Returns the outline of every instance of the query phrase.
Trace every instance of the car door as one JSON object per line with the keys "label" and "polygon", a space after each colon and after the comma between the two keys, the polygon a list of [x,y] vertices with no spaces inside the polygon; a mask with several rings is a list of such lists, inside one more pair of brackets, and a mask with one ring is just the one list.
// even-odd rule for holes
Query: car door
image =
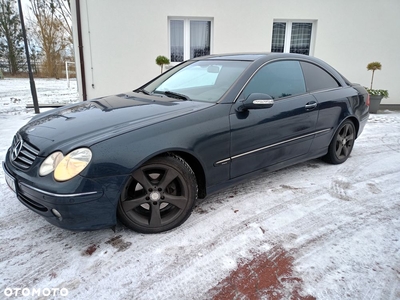
{"label": "car door", "polygon": [[[306,155],[312,143],[313,135],[318,117],[318,104],[315,98],[307,93],[301,67],[298,61],[292,60],[285,60],[272,62],[262,66],[250,80],[233,106],[230,113],[231,139],[231,179],[236,177],[292,159]],[[253,93],[269,94],[274,102],[271,108],[250,109],[242,111],[238,109],[246,98]]]}

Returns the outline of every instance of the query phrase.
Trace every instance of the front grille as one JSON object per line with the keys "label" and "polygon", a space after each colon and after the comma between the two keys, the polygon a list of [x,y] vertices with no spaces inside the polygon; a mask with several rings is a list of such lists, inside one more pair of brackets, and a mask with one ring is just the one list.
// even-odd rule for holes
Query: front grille
{"label": "front grille", "polygon": [[10,156],[12,162],[15,166],[25,170],[29,168],[33,163],[39,153],[39,149],[31,145],[22,139],[22,138],[19,134],[15,135],[12,143]]}

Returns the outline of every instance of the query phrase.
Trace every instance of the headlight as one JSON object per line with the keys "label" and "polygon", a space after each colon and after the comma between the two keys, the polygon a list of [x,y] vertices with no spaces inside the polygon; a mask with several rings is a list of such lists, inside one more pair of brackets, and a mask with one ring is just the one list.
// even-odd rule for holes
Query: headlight
{"label": "headlight", "polygon": [[47,157],[41,165],[39,171],[39,175],[42,176],[48,175],[50,173],[54,171],[57,166],[61,161],[64,157],[63,153],[58,151],[51,154],[51,155]]}
{"label": "headlight", "polygon": [[66,181],[74,177],[84,170],[91,160],[92,156],[91,150],[87,148],[80,148],[71,152],[63,158],[55,168],[54,177],[57,181]]}

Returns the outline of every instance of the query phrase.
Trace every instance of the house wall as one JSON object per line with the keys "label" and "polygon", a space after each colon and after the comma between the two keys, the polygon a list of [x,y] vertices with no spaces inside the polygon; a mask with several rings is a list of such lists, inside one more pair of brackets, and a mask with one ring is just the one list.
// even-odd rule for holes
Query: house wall
{"label": "house wall", "polygon": [[[159,74],[160,68],[155,63],[155,58],[159,55],[169,56],[169,36],[168,17],[205,17],[213,19],[211,53],[248,52],[269,52],[271,48],[272,26],[274,20],[310,20],[315,22],[314,30],[316,31],[312,54],[328,62],[352,82],[357,82],[369,87],[371,72],[366,70],[368,62],[377,61],[382,62],[382,70],[375,72],[374,89],[389,89],[390,98],[382,102],[388,104],[400,104],[400,56],[398,51],[400,47],[400,19],[397,15],[400,11],[400,0],[339,0],[331,1],[309,0],[247,0],[168,0],[137,1],[125,0],[80,0],[87,93],[88,99],[132,90]],[[79,73],[79,59],[77,37],[76,2],[71,0],[73,19],[75,56]]]}

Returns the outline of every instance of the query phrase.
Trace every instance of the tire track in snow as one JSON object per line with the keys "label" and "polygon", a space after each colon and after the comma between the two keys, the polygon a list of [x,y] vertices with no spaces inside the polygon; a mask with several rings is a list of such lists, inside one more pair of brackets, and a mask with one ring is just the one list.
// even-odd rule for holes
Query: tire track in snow
{"label": "tire track in snow", "polygon": [[[237,236],[242,234],[248,230],[257,230],[262,238],[258,241],[252,241],[253,248],[258,248],[266,244],[275,244],[277,241],[273,231],[262,234],[262,230],[256,225],[252,227],[248,225],[256,224],[274,215],[276,215],[286,210],[291,205],[302,203],[306,199],[310,199],[326,192],[320,189],[319,193],[313,193],[313,195],[308,194],[289,200],[274,207],[273,208],[246,219],[234,226],[231,226],[229,232],[222,232],[213,238],[213,240],[204,245],[202,247],[210,252],[206,255],[232,240]],[[201,258],[190,259],[185,257],[183,260],[189,259],[187,265],[188,267],[197,261],[201,261]],[[178,269],[174,272],[169,272],[167,277],[176,277],[182,271]],[[227,255],[233,255],[239,250],[235,248],[229,250],[232,251],[225,254]],[[153,284],[151,278],[146,287],[150,288]],[[211,263],[211,266],[214,265],[218,266],[218,258],[217,261]],[[183,267],[187,267],[184,264]],[[168,266],[169,269],[172,266]]]}
{"label": "tire track in snow", "polygon": [[[181,254],[178,261],[174,260],[165,263],[162,267],[156,266],[150,263],[145,266],[143,272],[145,274],[151,274],[148,279],[142,278],[138,285],[133,284],[126,294],[135,297],[144,296],[144,290],[146,296],[151,298],[151,294],[157,292],[158,282],[165,282],[165,277],[170,278],[175,278],[167,285],[176,287],[170,290],[171,296],[179,290],[178,286],[182,285],[182,291],[185,291],[185,282],[187,282],[187,274],[182,277],[181,274],[194,265],[198,265],[209,270],[214,270],[218,268],[220,259],[219,255],[205,263],[202,256],[194,257],[190,252]],[[307,199],[318,196],[314,191],[313,195],[307,194],[283,202],[257,214],[250,218],[246,218],[237,224],[229,227],[229,231],[222,230],[205,243],[201,245],[201,252],[205,255],[210,256],[214,252],[218,252],[218,248],[224,248],[224,244],[235,239],[238,235],[243,234],[246,230],[257,231],[260,236],[260,240],[251,241],[254,247],[262,246],[262,245],[273,242],[273,235],[263,235],[261,230],[257,227],[249,227],[249,224],[256,223],[286,210],[288,206],[300,203]],[[220,206],[216,210],[206,215],[202,215],[188,224],[174,230],[174,239],[179,238],[179,235],[192,234],[198,229],[194,228],[199,222],[202,223],[214,218],[216,214],[220,212]],[[144,253],[139,251],[135,252],[135,259],[138,261],[145,261],[149,254],[156,252],[158,248],[168,243],[171,237],[166,235],[148,247]],[[113,266],[110,261],[101,267],[109,271],[101,277],[104,279],[112,275],[111,274],[121,270],[121,266]],[[240,250],[241,244],[237,244],[239,248],[234,247],[226,252],[225,255],[235,257]],[[165,296],[168,294],[164,287],[163,292]],[[317,194],[323,194],[324,190],[320,190]],[[227,206],[231,203],[230,202],[221,206]],[[191,286],[192,291],[195,287]],[[156,273],[153,269],[156,268]]]}
{"label": "tire track in snow", "polygon": [[[399,222],[400,209],[399,205],[394,202],[390,202],[383,205],[381,200],[384,197],[390,199],[396,199],[399,194],[399,190],[393,190],[385,193],[382,198],[378,198],[373,193],[362,201],[355,198],[350,202],[343,202],[335,201],[331,202],[329,206],[324,206],[318,214],[320,221],[316,221],[317,227],[313,226],[309,219],[313,219],[313,215],[308,215],[306,220],[297,221],[284,228],[282,232],[293,232],[301,238],[292,240],[288,239],[284,244],[287,248],[294,244],[295,257],[301,261],[312,257],[318,260],[318,255],[323,249],[336,248],[341,254],[343,261],[324,268],[320,265],[316,266],[321,270],[319,276],[314,276],[310,285],[315,286],[315,281],[320,282],[326,280],[331,277],[335,277],[338,273],[343,272],[343,266],[349,263],[346,259],[346,256],[341,248],[343,243],[340,241],[352,240],[352,237],[357,237],[361,232],[381,228],[393,228],[392,222],[397,219]],[[390,278],[376,278],[374,285],[384,285],[375,293],[380,295],[378,299],[392,299],[393,289],[393,277],[400,275],[400,266],[397,270],[386,266],[385,268]],[[307,290],[307,292],[318,298],[327,299],[334,299],[343,297],[343,294],[331,291],[324,297],[322,292],[317,287],[313,290]],[[398,233],[392,229],[392,232],[386,231],[385,237],[397,242],[393,243],[390,249],[384,249],[390,253],[399,253],[400,249],[400,245],[396,239]],[[368,293],[364,291],[361,285],[354,287],[348,287],[351,291],[349,299],[353,299],[354,295],[369,297]],[[353,273],[361,273],[373,267],[366,262],[365,270],[357,271],[358,265],[348,266],[353,268]],[[374,253],[368,253],[369,249],[365,250],[360,246],[364,256],[370,256],[374,257]],[[381,250],[378,243],[375,250],[377,255]],[[389,256],[393,254],[382,253],[383,256]],[[349,276],[345,271],[343,276]],[[346,285],[345,281],[341,285]]]}
{"label": "tire track in snow", "polygon": [[[361,245],[357,245],[357,241],[360,234],[382,228],[390,228],[391,220],[386,218],[387,212],[384,208],[379,212],[366,213],[361,207],[350,207],[334,207],[335,215],[330,214],[330,211],[321,211],[320,215],[327,218],[321,218],[317,228],[309,226],[303,227],[310,224],[306,220],[301,225],[298,221],[289,228],[285,228],[283,232],[291,231],[296,233],[299,239],[287,240],[284,244],[286,249],[296,258],[298,277],[307,279],[309,289],[305,291],[320,299],[329,299],[344,298],[342,291],[337,289],[337,282],[334,290],[327,291],[324,298],[324,292],[318,288],[319,284],[326,286],[325,282],[339,277],[341,287],[347,286],[347,280],[352,283],[356,283],[356,287],[348,287],[350,291],[348,299],[354,299],[354,294],[359,298],[369,297],[368,292],[363,289],[367,283],[363,279],[366,272],[370,272],[376,264],[374,261],[375,257],[384,257],[383,261],[388,260],[395,253],[399,253],[400,245],[395,243],[388,249],[381,249],[378,237],[376,246],[365,249]],[[376,292],[380,299],[394,299],[389,296],[393,294],[393,279],[400,274],[399,268],[395,269],[391,266],[383,266],[385,276],[378,273],[374,277],[369,276],[368,282],[374,287],[381,286]],[[363,264],[356,263],[353,258],[346,259],[353,248],[357,250],[362,258],[358,260]],[[396,240],[397,230],[385,233],[385,239]],[[334,221],[336,214],[342,214],[341,222]],[[400,212],[398,208],[391,215],[396,219]],[[361,280],[355,280],[350,277],[358,275]],[[395,191],[389,196],[395,196]],[[309,271],[310,265],[313,270]]]}
{"label": "tire track in snow", "polygon": [[[304,226],[299,226],[301,222],[295,221],[291,222],[287,227],[299,228],[300,231],[309,234],[317,227],[324,225],[328,221],[325,219],[317,218],[313,218],[313,215],[309,213],[302,219],[303,223],[308,230],[304,230]],[[282,241],[273,238],[269,238],[261,241],[261,243],[253,243],[253,247],[256,248],[263,245],[266,240],[271,243],[284,242],[289,242],[282,237]],[[340,203],[336,202],[337,207],[335,212],[340,212],[344,214],[349,212],[349,210],[341,207]],[[323,240],[327,237],[332,236],[334,230],[330,230],[325,235],[321,235],[317,238]],[[226,235],[218,236],[218,240],[222,243],[227,242],[226,238],[230,238]],[[359,211],[363,208],[355,208],[353,214],[351,214],[352,218],[355,218],[359,215]],[[323,209],[325,209],[328,211],[332,210],[331,205],[333,201],[332,201],[324,205]],[[258,219],[256,217],[252,219],[246,219],[246,222],[253,222],[257,223],[264,218]],[[236,227],[232,227],[233,231],[239,234],[243,233],[241,229]],[[267,217],[270,217],[279,213],[279,209],[272,214]],[[289,238],[295,239],[297,235],[288,235]],[[347,224],[343,224],[342,227],[336,228],[339,230],[347,226]],[[335,216],[331,214],[331,220],[335,220]],[[354,227],[353,232],[355,232],[359,229],[355,228]],[[285,232],[290,232],[290,230],[282,230]],[[314,202],[318,202],[318,200],[314,198]],[[176,276],[176,274],[168,274],[172,276]],[[271,237],[275,237],[274,233]],[[365,216],[364,220],[365,219],[369,216]],[[295,199],[300,200],[299,197]],[[323,191],[320,195],[324,194]],[[350,231],[345,234],[351,233]],[[309,197],[306,194],[305,197]],[[240,226],[242,223],[237,225]],[[394,191],[393,195],[396,193]],[[295,204],[294,202],[290,204]],[[151,286],[151,283],[148,284]]]}

